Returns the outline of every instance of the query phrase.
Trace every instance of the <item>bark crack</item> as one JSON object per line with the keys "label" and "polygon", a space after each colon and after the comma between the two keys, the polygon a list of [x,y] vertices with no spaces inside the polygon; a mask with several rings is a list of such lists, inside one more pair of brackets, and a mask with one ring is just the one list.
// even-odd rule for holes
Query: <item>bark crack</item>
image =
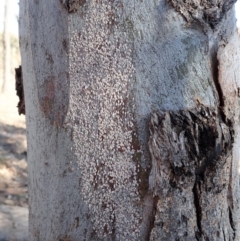
{"label": "bark crack", "polygon": [[146,241],[150,241],[151,239],[151,233],[154,227],[156,216],[157,210],[157,206],[159,198],[160,197],[157,196],[153,197],[153,204],[152,213],[150,221],[150,225],[148,234],[147,235]]}
{"label": "bark crack", "polygon": [[202,226],[201,222],[202,218],[202,210],[200,202],[199,192],[199,188],[197,187],[198,183],[198,180],[196,180],[192,190],[194,199],[194,203],[196,212],[196,220],[198,229],[199,230],[195,231],[195,236],[198,241],[200,241],[202,236]]}
{"label": "bark crack", "polygon": [[229,220],[229,222],[233,232],[233,241],[235,238],[236,234],[236,230],[235,226],[232,212],[233,207],[233,203],[232,186],[232,162],[231,164],[230,171],[230,175],[228,189],[228,194],[227,198],[228,204]]}
{"label": "bark crack", "polygon": [[226,236],[223,228],[222,232],[223,232],[224,241],[227,241]]}
{"label": "bark crack", "polygon": [[233,240],[235,237],[235,227],[233,219],[232,211],[230,207],[228,208],[229,210],[229,219],[231,227],[233,231]]}
{"label": "bark crack", "polygon": [[224,101],[224,97],[223,92],[221,86],[219,82],[219,69],[218,71],[219,66],[219,62],[217,58],[217,51],[213,50],[215,52],[212,55],[212,59],[211,64],[212,62],[212,68],[213,80],[218,97],[219,101],[219,112],[221,119],[226,125],[230,126],[231,124],[232,123],[227,123],[227,119],[225,114],[224,111],[224,105],[225,105]]}

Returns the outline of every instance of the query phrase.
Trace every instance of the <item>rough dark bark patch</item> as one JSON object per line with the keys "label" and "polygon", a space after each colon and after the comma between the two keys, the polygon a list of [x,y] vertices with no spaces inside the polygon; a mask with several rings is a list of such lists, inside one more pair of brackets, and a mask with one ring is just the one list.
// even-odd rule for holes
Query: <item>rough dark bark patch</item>
{"label": "rough dark bark patch", "polygon": [[[172,111],[155,113],[152,115],[150,123],[150,136],[149,145],[152,161],[152,169],[149,180],[152,191],[159,199],[156,205],[157,213],[155,219],[155,224],[151,234],[151,240],[225,240],[220,237],[227,236],[227,240],[234,240],[234,228],[231,219],[231,208],[227,203],[231,197],[227,197],[229,183],[230,179],[231,153],[233,141],[233,137],[230,128],[221,121],[217,110],[203,106],[199,104],[196,109],[173,112]],[[221,197],[225,202],[218,204]],[[218,213],[224,214],[224,218],[218,218],[223,216]]]}
{"label": "rough dark bark patch", "polygon": [[62,2],[63,6],[67,9],[69,13],[72,13],[77,12],[77,11],[79,7],[84,5],[86,2],[86,0],[62,0]]}
{"label": "rough dark bark patch", "polygon": [[19,98],[19,101],[17,106],[19,115],[23,114],[24,116],[25,114],[25,108],[24,93],[23,82],[22,73],[22,69],[20,65],[18,69],[17,67],[15,70],[15,82],[16,80],[15,88],[17,93],[16,93]]}
{"label": "rough dark bark patch", "polygon": [[198,21],[199,22],[208,24],[211,28],[214,28],[222,19],[225,14],[233,5],[236,1],[236,0],[204,0],[198,0],[194,1],[190,0],[183,1],[179,0],[170,0],[174,8],[184,16],[188,22]]}

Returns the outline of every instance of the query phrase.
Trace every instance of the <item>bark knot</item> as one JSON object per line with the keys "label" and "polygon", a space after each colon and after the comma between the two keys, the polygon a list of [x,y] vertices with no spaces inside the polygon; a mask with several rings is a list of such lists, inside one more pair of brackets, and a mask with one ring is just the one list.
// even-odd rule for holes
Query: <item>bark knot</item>
{"label": "bark knot", "polygon": [[[149,148],[152,159],[152,170],[150,176],[150,187],[153,188],[159,186],[157,184],[165,175],[172,185],[179,185],[179,176],[192,177],[196,176],[202,180],[206,169],[212,166],[222,158],[220,157],[231,149],[233,141],[232,134],[229,127],[224,124],[218,117],[217,110],[199,104],[195,109],[187,110],[161,112],[152,114],[150,121],[150,131]],[[170,173],[175,177],[169,180],[169,173]],[[188,183],[186,179],[186,184]]]}
{"label": "bark knot", "polygon": [[67,9],[69,13],[73,13],[77,12],[78,9],[86,3],[86,0],[62,0],[62,2],[63,6]]}

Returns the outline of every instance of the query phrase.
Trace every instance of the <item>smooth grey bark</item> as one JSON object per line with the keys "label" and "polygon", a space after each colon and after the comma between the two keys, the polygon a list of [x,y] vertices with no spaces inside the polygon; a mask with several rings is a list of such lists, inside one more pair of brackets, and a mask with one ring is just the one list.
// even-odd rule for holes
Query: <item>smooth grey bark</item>
{"label": "smooth grey bark", "polygon": [[9,81],[11,73],[11,49],[10,30],[10,14],[11,0],[6,0],[5,3],[5,11],[4,20],[3,39],[3,60],[4,66],[3,70],[4,76],[1,88],[1,92],[4,92],[7,81]]}
{"label": "smooth grey bark", "polygon": [[141,1],[116,0],[64,1],[40,1],[20,0],[20,38],[27,121],[29,188],[29,240],[75,240],[162,240],[206,240],[239,240],[239,182],[238,171],[239,149],[239,39],[235,23],[233,1],[167,1],[161,0]]}

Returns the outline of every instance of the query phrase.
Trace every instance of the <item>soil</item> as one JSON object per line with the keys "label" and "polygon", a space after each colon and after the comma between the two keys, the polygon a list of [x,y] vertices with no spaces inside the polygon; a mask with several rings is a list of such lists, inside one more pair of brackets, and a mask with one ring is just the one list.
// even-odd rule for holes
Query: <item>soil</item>
{"label": "soil", "polygon": [[12,125],[7,125],[0,122],[0,181],[0,204],[13,205],[27,207],[28,196],[27,193],[27,164],[26,159],[27,151],[26,153],[25,128],[19,127]]}

